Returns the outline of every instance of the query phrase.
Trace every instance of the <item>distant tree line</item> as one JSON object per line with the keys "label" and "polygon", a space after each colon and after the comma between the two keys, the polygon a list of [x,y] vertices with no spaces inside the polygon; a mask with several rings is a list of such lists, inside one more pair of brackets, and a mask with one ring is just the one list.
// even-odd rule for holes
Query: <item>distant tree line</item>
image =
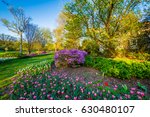
{"label": "distant tree line", "polygon": [[[10,21],[4,18],[0,19],[2,23],[6,26],[8,30],[18,35],[19,37],[19,42],[15,37],[15,42],[14,40],[10,40],[8,41],[14,44],[15,44],[15,46],[13,45],[12,45],[8,47],[6,43],[8,38],[12,37],[7,35],[1,34],[0,40],[4,42],[0,44],[0,48],[4,50],[6,47],[9,50],[18,50],[18,47],[16,48],[16,44],[17,45],[20,46],[19,51],[20,49],[20,54],[22,54],[22,51],[26,49],[28,52],[30,54],[32,50],[50,50],[50,47],[48,46],[52,46],[52,35],[51,31],[47,28],[41,28],[36,25],[30,22],[33,20],[31,18],[26,16],[23,9],[21,8],[15,8],[7,3],[3,0],[2,2],[8,7],[8,9],[12,15],[14,20]],[[5,43],[5,45],[2,44]]]}

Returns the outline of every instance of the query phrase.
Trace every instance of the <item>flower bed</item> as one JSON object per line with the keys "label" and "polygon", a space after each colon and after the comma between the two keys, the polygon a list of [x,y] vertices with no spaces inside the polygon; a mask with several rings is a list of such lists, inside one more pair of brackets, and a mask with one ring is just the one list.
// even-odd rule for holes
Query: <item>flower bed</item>
{"label": "flower bed", "polygon": [[51,69],[51,66],[52,60],[50,61],[44,61],[39,63],[35,65],[36,64],[31,64],[31,65],[25,68],[18,70],[17,74],[21,77],[27,74],[30,74],[32,76],[37,75],[43,72],[43,73]]}
{"label": "flower bed", "polygon": [[7,57],[3,58],[4,57],[0,58],[0,63],[3,62],[14,59],[18,58],[16,57]]}
{"label": "flower bed", "polygon": [[10,86],[10,95],[11,99],[30,100],[105,100],[126,100],[145,99],[149,99],[145,94],[144,90],[132,87],[130,90],[126,85],[116,85],[112,87],[114,88],[107,87],[110,85],[106,82],[102,85],[99,84],[99,82],[88,82],[84,84],[79,81],[80,80],[74,82],[70,80],[66,77],[59,77],[56,72],[50,73],[51,72],[46,72],[35,76],[33,76],[29,74],[25,74],[24,76],[18,78],[20,79],[12,82],[14,83]]}
{"label": "flower bed", "polygon": [[2,52],[4,53],[0,53],[0,57],[2,58],[15,57],[20,57],[20,53],[18,52]]}

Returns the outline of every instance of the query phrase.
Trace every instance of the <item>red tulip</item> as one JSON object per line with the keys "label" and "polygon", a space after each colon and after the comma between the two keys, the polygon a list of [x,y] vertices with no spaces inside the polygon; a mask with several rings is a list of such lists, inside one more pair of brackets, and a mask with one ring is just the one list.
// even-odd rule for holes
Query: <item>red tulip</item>
{"label": "red tulip", "polygon": [[104,82],[104,86],[108,86],[108,82]]}
{"label": "red tulip", "polygon": [[92,100],[92,98],[88,98],[88,100]]}

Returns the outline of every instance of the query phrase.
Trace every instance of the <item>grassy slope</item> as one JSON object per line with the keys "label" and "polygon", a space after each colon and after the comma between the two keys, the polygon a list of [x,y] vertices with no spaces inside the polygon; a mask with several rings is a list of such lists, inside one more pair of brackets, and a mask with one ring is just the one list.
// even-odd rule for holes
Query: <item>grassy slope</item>
{"label": "grassy slope", "polygon": [[15,75],[15,74],[18,70],[23,68],[26,67],[31,64],[35,64],[45,60],[53,59],[53,55],[41,55],[43,56],[39,56],[30,58],[19,59],[15,59],[8,61],[5,62],[0,64],[0,87],[2,87],[8,84],[10,78]]}

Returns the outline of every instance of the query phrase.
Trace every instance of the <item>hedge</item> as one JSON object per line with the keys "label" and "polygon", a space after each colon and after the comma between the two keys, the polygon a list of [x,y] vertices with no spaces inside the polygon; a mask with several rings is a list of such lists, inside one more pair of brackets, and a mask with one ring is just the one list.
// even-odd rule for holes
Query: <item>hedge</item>
{"label": "hedge", "polygon": [[150,78],[150,62],[148,61],[143,61],[141,62],[133,60],[125,59],[126,60],[122,59],[118,59],[106,58],[99,57],[95,58],[90,56],[87,56],[86,59],[85,65],[91,67],[95,68],[99,70],[105,75],[112,77],[114,77],[122,79],[141,78],[139,79]]}

